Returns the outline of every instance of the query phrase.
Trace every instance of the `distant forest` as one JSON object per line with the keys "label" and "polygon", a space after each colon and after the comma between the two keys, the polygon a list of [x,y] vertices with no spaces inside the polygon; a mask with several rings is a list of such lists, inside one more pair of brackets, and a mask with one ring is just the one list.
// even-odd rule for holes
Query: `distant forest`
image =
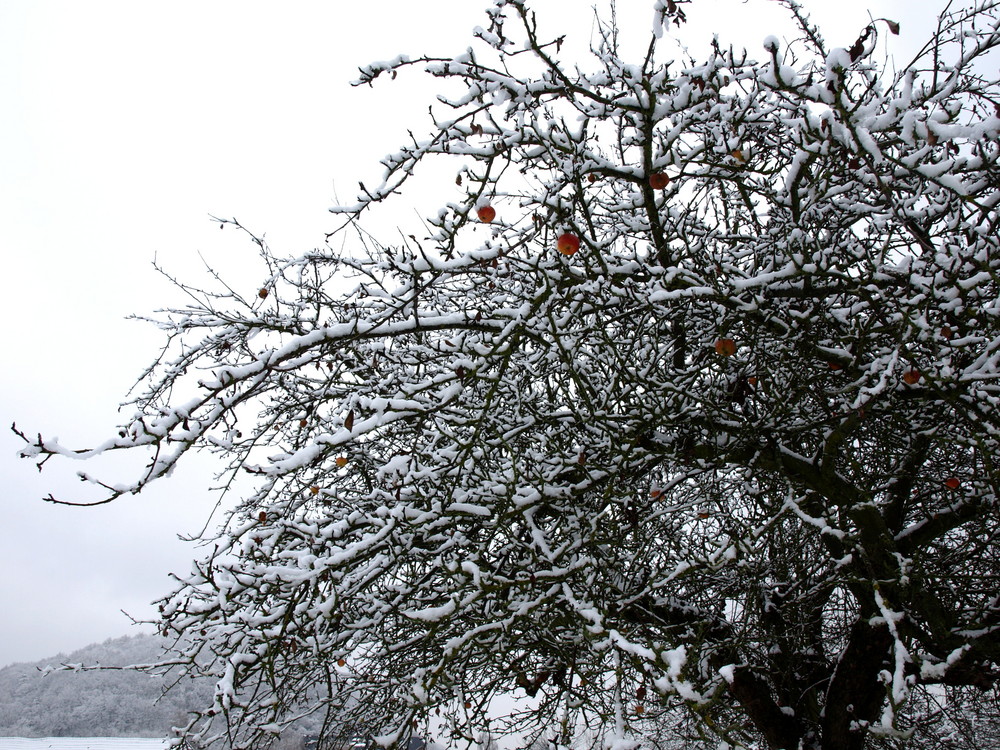
{"label": "distant forest", "polygon": [[170,727],[185,723],[187,709],[193,706],[202,706],[211,700],[214,686],[206,680],[183,680],[164,696],[164,680],[147,674],[123,670],[41,673],[45,667],[70,663],[75,664],[113,666],[153,662],[159,659],[166,641],[150,634],[115,638],[91,645],[67,655],[61,654],[32,663],[15,663],[0,670],[0,736],[41,737],[157,737],[170,735]]}
{"label": "distant forest", "polygon": [[[166,685],[175,681],[131,670],[52,671],[42,673],[47,668],[68,664],[97,665],[111,667],[158,662],[169,640],[153,635],[136,635],[109,639],[68,654],[60,654],[32,663],[15,663],[0,670],[0,737],[167,737],[172,735],[171,727],[185,724],[189,708],[202,708],[211,702],[215,682],[204,678],[182,680],[165,693]],[[298,722],[296,730],[287,732],[272,746],[273,750],[300,750],[317,747],[306,739],[318,734],[321,718],[308,717]],[[346,727],[323,743],[324,750],[346,750],[356,746],[357,735]],[[495,743],[486,742],[484,748],[496,747]]]}

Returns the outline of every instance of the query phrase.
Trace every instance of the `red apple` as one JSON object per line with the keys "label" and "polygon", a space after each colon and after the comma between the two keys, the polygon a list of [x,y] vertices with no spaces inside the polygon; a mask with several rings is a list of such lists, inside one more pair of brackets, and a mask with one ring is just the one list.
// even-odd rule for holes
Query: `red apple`
{"label": "red apple", "polygon": [[912,369],[902,374],[902,381],[908,385],[913,385],[917,383],[921,378],[921,373],[917,369]]}
{"label": "red apple", "polygon": [[720,338],[715,343],[715,350],[718,355],[728,357],[735,354],[737,348],[733,339],[727,338]]}
{"label": "red apple", "polygon": [[563,255],[570,256],[574,254],[579,250],[580,244],[580,239],[575,235],[571,233],[565,233],[558,237],[556,245],[558,251]]}
{"label": "red apple", "polygon": [[265,299],[268,295],[268,290],[265,288],[261,288],[258,293],[259,298],[261,299]]}
{"label": "red apple", "polygon": [[659,172],[655,172],[648,177],[648,182],[651,187],[656,190],[662,190],[669,184],[670,178],[665,173]]}
{"label": "red apple", "polygon": [[957,477],[950,477],[944,481],[944,485],[948,488],[952,490],[958,489],[961,483]]}
{"label": "red apple", "polygon": [[496,216],[496,210],[491,206],[487,204],[480,207],[477,211],[477,215],[480,221],[487,223],[492,222]]}

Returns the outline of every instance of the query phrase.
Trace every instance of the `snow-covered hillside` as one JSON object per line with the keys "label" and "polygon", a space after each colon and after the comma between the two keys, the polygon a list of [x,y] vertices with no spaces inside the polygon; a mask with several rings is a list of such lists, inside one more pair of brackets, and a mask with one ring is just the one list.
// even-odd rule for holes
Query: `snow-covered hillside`
{"label": "snow-covered hillside", "polygon": [[165,750],[170,740],[163,738],[114,738],[102,737],[90,738],[70,737],[36,738],[0,737],[0,750]]}
{"label": "snow-covered hillside", "polygon": [[182,681],[164,697],[163,692],[166,682],[163,678],[133,671],[45,672],[46,668],[66,664],[117,666],[155,662],[161,658],[165,641],[154,636],[141,635],[107,640],[69,654],[62,654],[31,664],[14,664],[0,670],[0,736],[43,738],[48,737],[168,737],[173,726],[185,724],[188,710],[210,701],[213,687],[211,681]]}

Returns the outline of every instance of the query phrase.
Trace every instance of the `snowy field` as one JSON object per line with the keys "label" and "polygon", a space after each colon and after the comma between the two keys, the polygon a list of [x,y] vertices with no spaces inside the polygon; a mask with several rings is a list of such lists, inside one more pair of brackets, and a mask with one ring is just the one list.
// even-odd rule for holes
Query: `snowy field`
{"label": "snowy field", "polygon": [[76,737],[32,738],[0,737],[0,750],[164,750],[168,745],[169,740],[157,738],[82,738]]}

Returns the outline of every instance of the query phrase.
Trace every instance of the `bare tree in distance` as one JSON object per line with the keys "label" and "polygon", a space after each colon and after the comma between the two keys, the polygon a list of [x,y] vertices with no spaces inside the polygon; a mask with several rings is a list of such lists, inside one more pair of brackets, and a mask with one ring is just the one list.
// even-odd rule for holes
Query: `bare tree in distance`
{"label": "bare tree in distance", "polygon": [[[325,711],[328,723],[366,725],[388,746],[416,733],[455,745],[518,730],[565,748],[581,732],[618,748],[703,741],[747,748],[841,750],[966,741],[934,701],[972,690],[995,696],[1000,646],[998,467],[1000,424],[1000,86],[987,58],[1000,44],[997,1],[947,7],[934,35],[911,61],[891,67],[873,55],[879,35],[899,33],[894,19],[874,19],[849,48],[831,48],[797,2],[781,1],[796,31],[748,52],[719,38],[704,60],[683,53],[684,3],[656,0],[657,22],[645,49],[623,50],[614,24],[598,21],[590,59],[575,61],[526,0],[493,0],[473,45],[455,57],[402,58],[362,68],[359,85],[416,66],[443,80],[430,131],[385,159],[383,180],[334,212],[345,221],[322,248],[285,259],[251,234],[269,271],[258,290],[183,286],[193,302],[158,321],[168,339],[118,435],[86,452],[24,435],[23,455],[41,461],[124,450],[150,454],[142,476],[124,484],[91,478],[108,502],[166,476],[191,450],[209,450],[225,462],[224,480],[247,474],[255,481],[197,566],[160,605],[160,629],[176,639],[176,662],[217,679],[215,703],[196,713],[181,735],[192,747],[227,737],[238,747],[264,746],[299,715]],[[452,162],[460,197],[395,243],[380,242],[364,229],[366,211],[393,198],[428,160]],[[506,718],[489,717],[489,702],[511,693],[522,698]]]}

